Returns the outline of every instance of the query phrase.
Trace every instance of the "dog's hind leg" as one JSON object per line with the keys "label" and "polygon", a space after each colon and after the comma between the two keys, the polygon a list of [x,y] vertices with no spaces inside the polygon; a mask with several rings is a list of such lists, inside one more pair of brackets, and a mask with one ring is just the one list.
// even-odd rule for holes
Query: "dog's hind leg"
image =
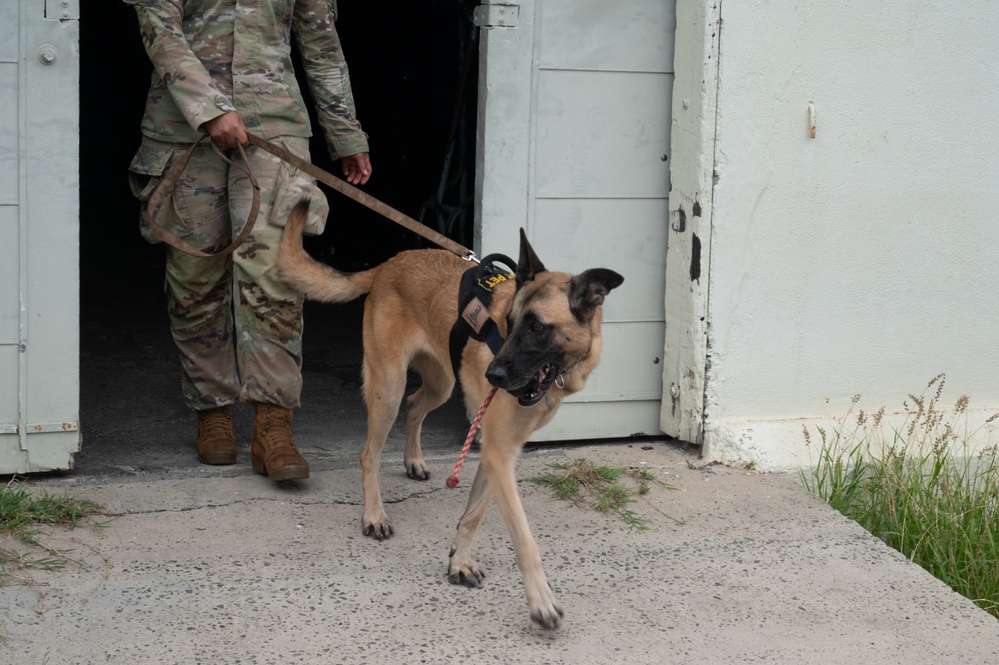
{"label": "dog's hind leg", "polygon": [[361,456],[362,479],[364,502],[362,525],[364,534],[380,540],[391,536],[393,531],[383,505],[380,489],[380,464],[382,451],[389,432],[397,417],[406,386],[406,369],[403,358],[391,358],[375,353],[369,353],[366,348],[364,363],[364,395],[368,416],[368,432],[365,447]]}
{"label": "dog's hind leg", "polygon": [[523,444],[510,439],[496,439],[497,427],[484,430],[480,466],[484,468],[493,497],[496,501],[514,546],[518,567],[522,573],[531,619],[547,630],[559,627],[564,612],[558,604],[545,576],[537,544],[531,533],[517,489],[515,475],[515,465],[517,457]]}
{"label": "dog's hind leg", "polygon": [[458,523],[456,536],[449,555],[448,578],[452,584],[463,584],[468,587],[479,587],[486,576],[471,557],[471,551],[474,535],[489,504],[492,497],[489,491],[488,482],[484,469],[480,464],[473,482],[465,512]]}
{"label": "dog's hind leg", "polygon": [[412,366],[421,376],[422,384],[407,400],[407,436],[404,454],[404,463],[408,477],[419,480],[428,480],[431,474],[422,455],[421,444],[422,425],[428,413],[445,403],[452,392],[455,382],[450,372],[444,369],[430,357],[418,355],[412,362]]}

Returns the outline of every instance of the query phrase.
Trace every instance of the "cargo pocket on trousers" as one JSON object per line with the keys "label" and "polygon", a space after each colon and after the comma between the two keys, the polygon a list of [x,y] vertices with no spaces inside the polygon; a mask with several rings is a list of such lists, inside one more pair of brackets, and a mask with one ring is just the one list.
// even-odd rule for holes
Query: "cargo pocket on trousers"
{"label": "cargo pocket on trousers", "polygon": [[[291,212],[301,200],[307,199],[310,203],[308,220],[304,231],[305,235],[319,235],[324,231],[329,211],[328,202],[325,195],[312,177],[286,162],[282,161],[278,175],[275,181],[275,197],[271,207],[268,221],[272,226],[284,227]],[[291,150],[290,146],[283,146],[287,149]]]}
{"label": "cargo pocket on trousers", "polygon": [[[129,166],[128,176],[130,189],[139,202],[144,205],[140,216],[140,232],[145,239],[152,243],[162,242],[151,229],[145,215],[145,204],[161,181],[172,162],[175,153],[173,149],[153,148],[143,145],[139,149]],[[163,211],[168,212],[171,206],[162,206]]]}

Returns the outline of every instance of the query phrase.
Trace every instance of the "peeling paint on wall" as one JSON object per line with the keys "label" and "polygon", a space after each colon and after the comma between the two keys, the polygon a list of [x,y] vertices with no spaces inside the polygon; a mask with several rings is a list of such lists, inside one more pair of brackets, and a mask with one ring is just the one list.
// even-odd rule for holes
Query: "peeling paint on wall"
{"label": "peeling paint on wall", "polygon": [[690,270],[690,278],[692,282],[699,280],[701,272],[701,245],[700,240],[697,234],[693,234],[692,237],[691,259]]}

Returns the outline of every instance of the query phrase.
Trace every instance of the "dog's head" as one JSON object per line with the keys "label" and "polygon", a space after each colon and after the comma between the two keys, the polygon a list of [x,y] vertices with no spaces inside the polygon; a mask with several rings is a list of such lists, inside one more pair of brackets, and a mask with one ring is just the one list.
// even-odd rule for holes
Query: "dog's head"
{"label": "dog's head", "polygon": [[537,404],[561,375],[571,370],[590,355],[595,339],[599,338],[602,303],[609,292],[623,283],[623,277],[612,270],[600,268],[587,270],[575,276],[566,273],[548,272],[535,253],[521,228],[520,254],[516,274],[516,292],[508,315],[506,340],[487,369],[486,377],[491,384],[512,394],[524,407]]}

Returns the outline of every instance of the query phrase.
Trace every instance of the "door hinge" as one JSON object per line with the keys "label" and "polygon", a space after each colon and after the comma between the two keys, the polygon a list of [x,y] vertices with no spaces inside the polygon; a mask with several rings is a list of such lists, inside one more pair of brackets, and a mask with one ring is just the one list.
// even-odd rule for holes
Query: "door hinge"
{"label": "door hinge", "polygon": [[45,19],[52,20],[79,20],[80,14],[80,0],[45,0]]}
{"label": "door hinge", "polygon": [[475,7],[473,14],[473,21],[475,25],[481,28],[510,27],[517,27],[519,22],[519,6],[510,4],[485,4]]}

